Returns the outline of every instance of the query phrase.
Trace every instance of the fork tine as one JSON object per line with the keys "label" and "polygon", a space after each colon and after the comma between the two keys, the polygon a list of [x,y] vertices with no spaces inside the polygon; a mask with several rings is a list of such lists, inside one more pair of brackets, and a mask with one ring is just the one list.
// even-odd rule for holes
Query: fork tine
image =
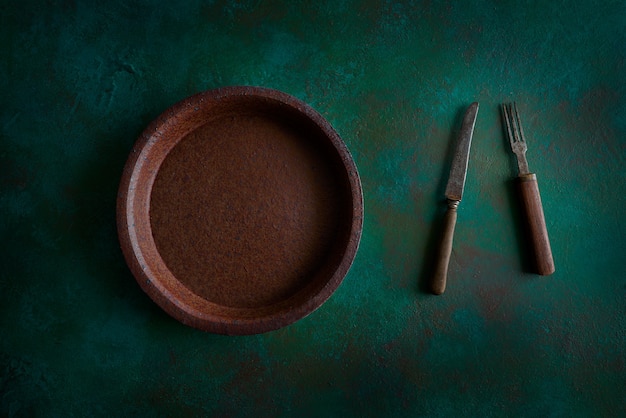
{"label": "fork tine", "polygon": [[507,130],[508,138],[511,143],[515,142],[514,141],[514,136],[512,130],[510,119],[509,112],[507,108],[507,104],[503,103],[501,107],[502,109]]}
{"label": "fork tine", "polygon": [[515,116],[517,127],[518,127],[519,135],[518,139],[522,142],[526,142],[523,129],[522,126],[521,121],[517,107],[516,103],[514,101],[513,104],[513,111]]}
{"label": "fork tine", "polygon": [[527,150],[527,146],[522,126],[521,125],[521,119],[515,102],[502,104],[502,111],[506,126],[510,144],[512,151],[516,155],[520,174],[525,174],[529,173],[528,166],[525,155]]}

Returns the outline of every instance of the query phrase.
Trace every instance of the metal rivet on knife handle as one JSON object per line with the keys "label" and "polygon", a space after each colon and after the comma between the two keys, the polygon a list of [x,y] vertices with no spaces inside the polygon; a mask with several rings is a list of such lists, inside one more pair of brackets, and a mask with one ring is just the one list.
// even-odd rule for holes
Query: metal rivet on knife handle
{"label": "metal rivet on knife handle", "polygon": [[525,154],[527,150],[527,145],[516,104],[502,104],[502,111],[508,137],[511,147],[517,158],[519,171],[518,184],[518,190],[523,208],[526,225],[533,248],[536,272],[541,275],[549,275],[555,272],[555,268],[539,191],[536,174],[530,172]]}
{"label": "metal rivet on knife handle", "polygon": [[440,242],[433,277],[431,290],[435,294],[440,295],[445,291],[447,280],[448,267],[452,249],[453,239],[457,216],[457,209],[462,198],[468,165],[470,148],[479,104],[476,102],[470,105],[465,114],[454,156],[446,189],[447,207],[446,213],[444,219],[442,240]]}

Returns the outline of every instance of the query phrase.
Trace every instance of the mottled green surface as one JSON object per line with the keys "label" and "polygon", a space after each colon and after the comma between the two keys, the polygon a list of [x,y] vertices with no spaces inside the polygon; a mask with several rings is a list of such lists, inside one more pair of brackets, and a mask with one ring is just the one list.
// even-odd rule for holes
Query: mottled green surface
{"label": "mottled green surface", "polygon": [[[626,168],[626,3],[622,1],[355,1],[286,2],[259,0],[250,2],[4,1],[0,9],[0,237],[0,416],[174,415],[230,417],[324,416],[626,416]],[[115,227],[115,198],[122,167],[136,137],[153,118],[173,103],[200,90],[235,84],[259,85],[285,91],[311,104],[333,124],[352,151],[362,177],[366,214],[363,237],[353,268],[336,293],[317,312],[287,328],[259,336],[227,337],[202,333],[173,321],[143,294],[127,269],[118,246]],[[530,168],[538,173],[557,271],[548,279],[526,273],[511,181],[516,169],[502,134],[497,103],[518,100],[528,136]],[[481,102],[464,198],[460,208],[447,293],[439,298],[421,292],[442,208],[450,143],[458,129],[460,111],[475,99]]]}

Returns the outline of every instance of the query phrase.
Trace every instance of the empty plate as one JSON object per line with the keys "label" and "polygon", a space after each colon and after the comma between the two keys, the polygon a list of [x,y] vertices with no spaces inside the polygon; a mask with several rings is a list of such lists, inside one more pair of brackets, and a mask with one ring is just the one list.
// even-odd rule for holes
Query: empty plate
{"label": "empty plate", "polygon": [[225,334],[249,334],[265,332],[285,326],[311,313],[330,297],[344,278],[356,254],[362,230],[363,206],[361,185],[355,164],[343,141],[323,117],[302,101],[279,91],[255,87],[230,87],[197,94],[173,106],[148,126],[137,142],[126,164],[119,189],[117,212],[119,238],[126,261],[142,289],[171,316],[188,325],[210,332]]}

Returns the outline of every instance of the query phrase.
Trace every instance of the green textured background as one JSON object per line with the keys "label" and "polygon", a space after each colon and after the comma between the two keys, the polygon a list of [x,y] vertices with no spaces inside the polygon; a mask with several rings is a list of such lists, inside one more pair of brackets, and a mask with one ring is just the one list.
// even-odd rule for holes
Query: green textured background
{"label": "green textured background", "polygon": [[[0,7],[0,238],[0,416],[175,415],[229,417],[322,416],[626,416],[626,1],[342,1],[296,2],[259,0],[249,2],[3,1]],[[333,124],[352,152],[362,177],[366,214],[361,246],[351,271],[332,298],[312,315],[284,329],[258,336],[228,337],[208,334],[183,326],[166,315],[140,290],[123,261],[115,230],[115,199],[122,168],[133,143],[145,126],[170,105],[198,91],[240,83],[280,89],[309,103]],[[513,99],[519,103],[528,139],[530,168],[537,172],[558,272],[547,278],[526,273],[511,179],[516,169],[502,132],[497,104]],[[480,103],[464,199],[460,208],[447,292],[439,298],[421,292],[442,208],[450,145],[459,127],[461,110],[476,99]]]}

